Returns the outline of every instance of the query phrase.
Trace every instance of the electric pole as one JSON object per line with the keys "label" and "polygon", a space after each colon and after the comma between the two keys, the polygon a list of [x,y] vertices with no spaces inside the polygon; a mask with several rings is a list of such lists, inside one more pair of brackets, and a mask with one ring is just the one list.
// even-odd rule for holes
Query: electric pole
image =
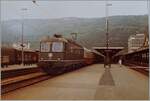
{"label": "electric pole", "polygon": [[27,8],[23,8],[21,9],[22,13],[22,29],[21,42],[22,54],[22,58],[21,61],[22,59],[21,64],[24,65],[24,12],[27,11]]}
{"label": "electric pole", "polygon": [[107,64],[110,68],[111,67],[111,63],[109,62],[111,62],[109,54],[110,53],[109,48],[109,14],[108,16],[109,12],[109,6],[113,5],[111,4],[110,3],[109,5],[108,0],[106,0],[105,8],[106,6],[105,10],[106,14],[106,52],[105,50],[106,54],[104,66],[104,68]]}

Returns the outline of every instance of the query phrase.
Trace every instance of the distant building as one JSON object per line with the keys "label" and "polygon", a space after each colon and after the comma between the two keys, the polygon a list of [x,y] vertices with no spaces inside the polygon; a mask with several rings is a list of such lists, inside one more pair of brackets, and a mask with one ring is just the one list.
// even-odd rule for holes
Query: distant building
{"label": "distant building", "polygon": [[[22,49],[21,43],[13,43],[12,47],[13,45],[13,48],[19,49]],[[30,43],[24,43],[24,49],[30,49]]]}
{"label": "distant building", "polygon": [[143,46],[145,35],[143,34],[138,34],[134,35],[131,35],[128,39],[128,52],[132,52]]}

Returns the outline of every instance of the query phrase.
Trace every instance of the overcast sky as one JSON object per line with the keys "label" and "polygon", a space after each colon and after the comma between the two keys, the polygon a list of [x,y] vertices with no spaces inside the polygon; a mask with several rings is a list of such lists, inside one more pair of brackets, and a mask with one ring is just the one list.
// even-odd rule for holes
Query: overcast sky
{"label": "overcast sky", "polygon": [[[25,8],[24,7],[28,9],[24,14],[25,18],[30,19],[40,19],[54,18],[71,17],[82,17],[87,18],[100,17],[104,17],[105,15],[105,1],[39,1],[37,2],[38,6],[37,6],[30,1],[2,1],[1,6],[1,16],[2,20],[20,19],[23,13],[21,10],[21,8]],[[148,13],[147,5],[147,1],[108,1],[113,5],[109,7],[109,14],[110,16],[115,15],[143,15]]]}

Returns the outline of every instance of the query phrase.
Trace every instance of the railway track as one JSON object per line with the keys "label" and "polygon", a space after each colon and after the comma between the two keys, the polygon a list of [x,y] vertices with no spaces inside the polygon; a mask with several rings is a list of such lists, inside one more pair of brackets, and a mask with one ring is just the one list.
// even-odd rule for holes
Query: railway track
{"label": "railway track", "polygon": [[[22,73],[19,73],[20,69],[18,70],[2,71],[1,70],[3,77],[2,75],[1,86],[1,92],[2,94],[7,93],[9,92],[17,89],[20,88],[30,85],[34,84],[36,83],[50,78],[51,77],[38,68],[33,68],[35,69],[31,68],[33,69],[29,68],[31,69],[25,69],[24,71],[24,69],[20,72]],[[31,72],[28,72],[29,71]]]}
{"label": "railway track", "polygon": [[139,66],[132,64],[124,64],[130,67],[130,69],[136,70],[137,71],[147,76],[149,76],[149,67],[145,67]]}
{"label": "railway track", "polygon": [[[3,75],[3,79],[1,81],[1,93],[4,94],[17,89],[19,88],[23,88],[23,87],[31,85],[41,81],[49,79],[56,76],[60,75],[64,73],[71,72],[79,69],[76,69],[78,68],[70,70],[63,72],[60,73],[52,76],[48,75],[39,68],[35,68],[31,70],[33,71],[31,72],[30,69],[24,71],[26,72],[23,73],[23,70],[21,71],[23,74],[20,73],[19,72],[20,70],[7,71],[4,76],[4,73]],[[18,73],[17,75],[14,73]],[[33,70],[35,69],[35,71]],[[30,72],[28,72],[29,70]],[[10,75],[9,73],[10,71]]]}
{"label": "railway track", "polygon": [[1,72],[1,79],[11,78],[14,77],[22,75],[24,75],[32,73],[41,72],[42,71],[41,68],[36,67],[28,68],[27,67],[25,68],[19,67],[21,68],[18,67],[16,68],[5,68],[3,69],[2,67]]}
{"label": "railway track", "polygon": [[7,93],[9,92],[17,89],[20,88],[34,84],[41,81],[46,80],[50,78],[51,77],[45,74],[46,73],[42,73],[38,72],[40,73],[33,73],[21,76],[10,78],[6,79],[1,81],[1,92],[2,94]]}
{"label": "railway track", "polygon": [[[38,82],[40,82],[44,80],[46,80],[61,74],[66,73],[64,72],[62,72],[56,75],[51,76],[49,75],[48,75],[39,68],[29,68],[27,69],[18,69],[6,71],[2,71],[3,75],[3,77],[1,81],[1,93],[4,94],[17,89],[22,88],[26,86],[28,86],[34,84]],[[70,71],[65,71],[68,72],[75,71],[73,70],[68,70]]]}

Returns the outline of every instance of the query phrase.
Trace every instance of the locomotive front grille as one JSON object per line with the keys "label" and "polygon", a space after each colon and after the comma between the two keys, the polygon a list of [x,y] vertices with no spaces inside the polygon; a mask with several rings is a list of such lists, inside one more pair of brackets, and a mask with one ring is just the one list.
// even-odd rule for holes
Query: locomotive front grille
{"label": "locomotive front grille", "polygon": [[63,60],[64,58],[64,53],[41,53],[40,56],[40,60]]}

